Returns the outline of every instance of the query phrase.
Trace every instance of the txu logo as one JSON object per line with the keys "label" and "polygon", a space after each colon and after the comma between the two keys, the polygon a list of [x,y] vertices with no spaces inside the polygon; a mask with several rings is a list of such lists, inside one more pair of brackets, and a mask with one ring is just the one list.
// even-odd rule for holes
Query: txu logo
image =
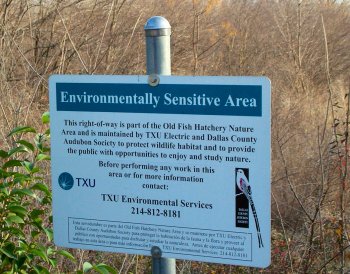
{"label": "txu logo", "polygon": [[66,172],[62,173],[61,173],[58,178],[58,182],[61,188],[65,190],[69,190],[73,187],[74,183],[74,179],[73,177],[70,173]]}
{"label": "txu logo", "polygon": [[95,179],[87,178],[82,178],[78,177],[77,179],[76,177],[78,187],[87,187],[94,188],[96,186],[96,182]]}

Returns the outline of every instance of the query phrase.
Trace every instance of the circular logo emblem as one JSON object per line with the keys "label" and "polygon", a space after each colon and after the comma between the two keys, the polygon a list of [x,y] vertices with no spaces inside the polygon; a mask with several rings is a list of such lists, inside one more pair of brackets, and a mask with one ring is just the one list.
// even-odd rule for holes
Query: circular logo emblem
{"label": "circular logo emblem", "polygon": [[65,173],[61,173],[58,179],[58,182],[61,188],[65,190],[69,190],[73,187],[74,183],[74,179],[70,173],[64,172]]}

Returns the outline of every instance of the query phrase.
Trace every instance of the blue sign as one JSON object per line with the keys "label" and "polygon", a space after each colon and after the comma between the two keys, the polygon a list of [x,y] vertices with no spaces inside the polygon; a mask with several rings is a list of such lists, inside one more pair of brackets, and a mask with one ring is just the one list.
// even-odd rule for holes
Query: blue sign
{"label": "blue sign", "polygon": [[271,234],[270,191],[271,112],[270,83],[266,77],[199,77],[159,76],[159,84],[155,86],[148,85],[148,76],[54,75],[49,80],[51,132],[51,150],[54,242],[58,246],[145,255],[150,255],[151,248],[158,245],[164,257],[258,267],[267,267],[270,263]]}

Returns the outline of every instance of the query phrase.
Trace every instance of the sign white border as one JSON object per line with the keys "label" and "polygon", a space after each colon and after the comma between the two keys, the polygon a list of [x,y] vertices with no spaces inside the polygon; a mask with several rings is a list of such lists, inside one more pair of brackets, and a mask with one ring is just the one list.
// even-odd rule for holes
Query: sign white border
{"label": "sign white border", "polygon": [[[191,235],[191,231],[197,231],[198,241],[205,243],[205,238],[215,241],[221,241],[217,246],[223,246],[225,251],[233,254],[224,256],[189,252],[178,252],[171,249],[174,245],[166,245],[168,250],[161,247],[165,257],[260,267],[267,267],[270,263],[270,142],[271,91],[269,78],[261,77],[171,76],[160,76],[160,86],[165,84],[177,87],[183,85],[202,86],[205,93],[205,86],[261,86],[262,102],[262,117],[225,116],[186,114],[164,114],[116,113],[57,111],[56,83],[81,83],[147,84],[148,76],[57,75],[49,77],[52,148],[52,174],[54,229],[54,240],[57,245],[66,247],[150,255],[150,244],[156,245],[158,241],[149,236],[147,248],[140,248],[141,244],[134,248],[117,244],[109,246],[83,243],[79,239],[77,230],[71,235],[72,228],[80,227],[82,231],[87,230],[101,229],[100,226],[106,225],[122,233],[133,232],[155,228],[158,236],[162,233],[159,229],[170,230],[169,235],[175,235],[178,230],[182,236]],[[265,245],[260,248],[257,242],[257,233],[253,216],[250,209],[250,227],[234,229],[227,217],[234,214],[232,208],[233,202],[224,202],[220,195],[225,196],[232,192],[235,185],[234,170],[243,166],[238,163],[231,164],[231,182],[214,189],[212,188],[223,180],[228,181],[227,164],[210,162],[198,164],[200,168],[213,166],[216,171],[214,175],[210,174],[205,175],[205,181],[202,185],[171,183],[167,183],[171,189],[154,195],[155,190],[144,190],[141,182],[133,184],[128,179],[126,184],[117,180],[115,184],[108,183],[108,176],[96,174],[102,171],[97,166],[98,158],[109,159],[109,157],[98,155],[76,155],[67,153],[67,146],[63,140],[68,136],[62,136],[62,130],[84,131],[84,128],[72,124],[67,126],[66,119],[76,122],[90,120],[95,122],[102,121],[129,121],[142,123],[151,122],[163,124],[167,122],[197,124],[206,123],[214,125],[219,124],[225,126],[235,123],[239,126],[254,128],[254,135],[257,140],[253,146],[255,153],[248,153],[253,160],[245,166],[249,169],[255,207],[260,221],[261,234]],[[120,196],[136,193],[141,197],[152,196],[156,199],[184,200],[194,204],[200,199],[199,203],[214,204],[215,211],[211,214],[186,208],[183,214],[193,214],[182,220],[166,219],[157,220],[148,216],[129,216],[130,212],[114,212],[117,210],[101,199],[101,193],[116,193]],[[231,252],[240,253],[234,249],[225,249],[231,241],[227,237],[243,242],[247,240],[250,246],[244,247],[247,257],[239,259]],[[75,184],[71,191],[62,190],[57,182],[60,175],[65,172],[73,173]],[[99,187],[87,189],[78,188],[76,182],[77,178],[91,179]],[[193,165],[193,161],[180,163],[178,159],[170,165]],[[214,232],[219,234],[210,236],[200,236],[200,231]],[[130,240],[115,239],[116,241],[132,244]],[[183,133],[184,129],[177,129],[173,132],[177,134]],[[160,159],[153,159],[154,163],[161,165]],[[128,160],[140,163],[140,161],[135,157]],[[243,240],[236,235],[249,235]],[[186,241],[180,239],[178,245]],[[87,220],[84,224],[78,220]],[[122,225],[113,228],[113,224]],[[231,190],[226,189],[231,183]],[[193,142],[199,146],[201,142]],[[205,250],[203,246],[197,250]],[[140,129],[140,134],[146,131]],[[159,133],[164,134],[164,128]],[[222,232],[222,238],[217,238]],[[190,240],[192,244],[196,241]]]}

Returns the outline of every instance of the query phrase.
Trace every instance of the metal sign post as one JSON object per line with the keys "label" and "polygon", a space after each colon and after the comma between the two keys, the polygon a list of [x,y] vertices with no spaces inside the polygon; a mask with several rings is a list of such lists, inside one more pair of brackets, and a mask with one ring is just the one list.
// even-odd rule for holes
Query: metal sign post
{"label": "metal sign post", "polygon": [[[147,75],[150,75],[149,82],[150,85],[158,85],[159,81],[158,75],[171,75],[170,41],[171,27],[169,23],[164,17],[158,16],[154,16],[147,20],[144,28],[146,37],[146,57]],[[154,246],[151,251],[152,257],[152,270],[153,274],[176,274],[176,266],[175,259],[169,258],[163,258],[161,250],[159,247]]]}
{"label": "metal sign post", "polygon": [[155,74],[162,75],[171,75],[171,66],[170,47],[170,43],[171,27],[168,21],[164,17],[158,16],[154,16],[149,19],[146,23],[144,28],[146,37],[146,57],[147,75]]}

